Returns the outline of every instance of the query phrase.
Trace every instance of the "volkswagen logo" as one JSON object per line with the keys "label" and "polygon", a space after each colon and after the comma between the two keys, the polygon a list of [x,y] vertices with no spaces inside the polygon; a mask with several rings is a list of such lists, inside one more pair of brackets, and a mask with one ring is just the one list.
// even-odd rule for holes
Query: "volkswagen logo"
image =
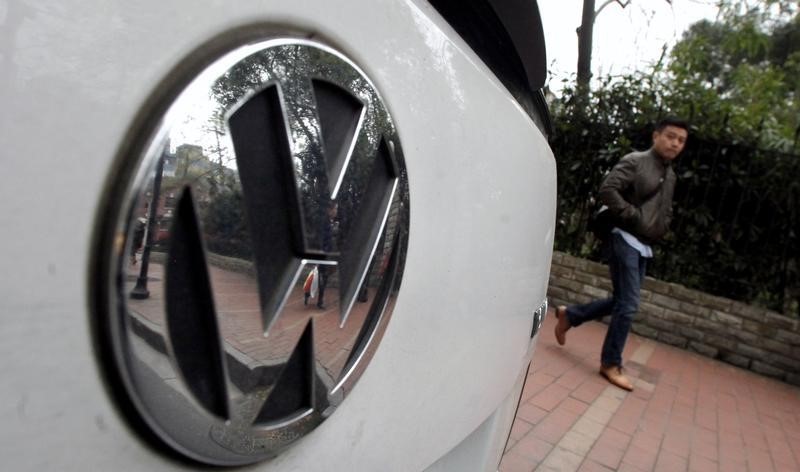
{"label": "volkswagen logo", "polygon": [[196,70],[193,76],[150,102],[156,104],[139,119],[125,145],[103,209],[94,266],[95,288],[93,317],[98,356],[119,409],[144,439],[194,460],[215,465],[241,465],[273,457],[318,426],[337,409],[362,374],[379,343],[394,306],[402,274],[408,238],[409,208],[407,176],[401,147],[391,117],[379,93],[362,71],[342,54],[318,42],[292,39],[272,39],[236,47]]}

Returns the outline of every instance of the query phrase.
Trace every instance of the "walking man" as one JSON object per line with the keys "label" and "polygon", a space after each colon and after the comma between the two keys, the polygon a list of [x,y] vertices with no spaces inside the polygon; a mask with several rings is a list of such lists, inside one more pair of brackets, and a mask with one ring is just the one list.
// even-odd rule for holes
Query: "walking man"
{"label": "walking man", "polygon": [[672,200],[676,177],[670,163],[683,151],[688,135],[687,122],[674,117],[668,117],[658,122],[652,136],[652,147],[647,151],[630,153],[623,157],[603,180],[599,192],[599,201],[607,206],[615,226],[605,243],[609,256],[609,265],[613,289],[613,297],[581,305],[557,306],[556,313],[555,337],[560,346],[565,344],[567,331],[587,321],[611,315],[611,319],[602,348],[600,374],[613,384],[628,391],[633,391],[633,384],[622,372],[622,354],[634,315],[638,310],[641,285],[644,279],[647,260],[653,256],[651,245],[662,237],[668,230],[672,214]]}
{"label": "walking man", "polygon": [[[337,246],[339,228],[339,224],[337,220],[338,206],[336,203],[331,203],[327,210],[327,219],[322,229],[323,245],[323,250],[327,253],[334,251]],[[324,300],[324,296],[328,280],[332,269],[327,265],[321,264],[317,266],[319,279],[318,282],[318,296],[317,307],[320,309],[325,309]]]}

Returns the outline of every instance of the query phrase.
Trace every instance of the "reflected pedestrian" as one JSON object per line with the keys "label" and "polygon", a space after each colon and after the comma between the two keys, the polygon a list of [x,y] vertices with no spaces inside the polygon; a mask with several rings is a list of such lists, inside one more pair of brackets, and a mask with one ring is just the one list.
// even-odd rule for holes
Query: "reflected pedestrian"
{"label": "reflected pedestrian", "polygon": [[[338,223],[336,219],[338,212],[338,205],[335,203],[331,203],[327,210],[327,218],[322,228],[323,250],[327,253],[334,251],[338,234]],[[318,292],[317,307],[325,310],[324,299],[325,290],[330,276],[331,267],[324,264],[318,264],[318,271],[319,278],[318,287]]]}
{"label": "reflected pedestrian", "polygon": [[609,256],[609,265],[613,289],[612,297],[580,305],[558,306],[556,312],[555,338],[560,345],[565,345],[567,330],[610,314],[611,318],[602,348],[600,374],[613,384],[628,391],[633,391],[633,384],[622,372],[622,355],[634,314],[638,311],[641,285],[644,279],[648,259],[654,257],[651,245],[663,237],[668,230],[672,215],[672,200],[676,177],[670,163],[683,151],[688,135],[688,123],[675,117],[668,117],[658,123],[652,136],[652,147],[647,151],[629,153],[621,159],[604,179],[598,192],[599,200],[607,207],[613,223],[613,229],[604,243],[604,249]]}
{"label": "reflected pedestrian", "polygon": [[137,263],[136,256],[138,252],[142,247],[144,239],[146,228],[146,219],[142,218],[137,218],[134,228],[130,253],[130,265],[134,267]]}

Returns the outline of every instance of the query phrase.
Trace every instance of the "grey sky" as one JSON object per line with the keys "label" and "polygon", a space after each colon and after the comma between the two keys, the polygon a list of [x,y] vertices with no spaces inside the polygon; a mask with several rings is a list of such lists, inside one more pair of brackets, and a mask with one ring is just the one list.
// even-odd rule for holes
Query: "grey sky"
{"label": "grey sky", "polygon": [[[592,69],[594,75],[618,74],[643,67],[658,60],[664,43],[671,47],[691,24],[704,18],[714,19],[717,14],[716,0],[672,0],[671,4],[666,0],[631,0],[624,10],[617,2],[613,2],[604,8],[595,20]],[[560,90],[559,79],[573,77],[577,69],[577,40],[576,29],[581,22],[583,0],[539,0],[539,6],[543,21],[548,52],[549,67],[554,76],[550,84],[552,89]],[[596,0],[597,9],[604,4],[606,0]]]}

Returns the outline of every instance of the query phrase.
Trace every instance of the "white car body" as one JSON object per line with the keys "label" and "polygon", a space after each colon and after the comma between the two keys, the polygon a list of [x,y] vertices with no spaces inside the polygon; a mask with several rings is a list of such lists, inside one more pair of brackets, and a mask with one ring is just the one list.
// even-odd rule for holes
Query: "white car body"
{"label": "white car body", "polygon": [[323,1],[167,1],[128,2],[92,0],[48,2],[14,0],[0,2],[0,103],[3,182],[0,186],[0,259],[5,270],[0,283],[0,451],[7,470],[163,470],[187,467],[140,441],[116,410],[93,350],[90,265],[101,200],[124,141],[143,106],[169,75],[202,44],[238,28],[260,24],[325,43],[350,58],[372,81],[392,114],[404,151],[411,205],[407,261],[397,303],[381,343],[358,384],[332,417],[284,452],[253,467],[260,471],[494,470],[499,462],[536,342],[531,336],[534,313],[545,302],[554,232],[556,183],[554,159],[543,133],[493,73],[425,0]]}

